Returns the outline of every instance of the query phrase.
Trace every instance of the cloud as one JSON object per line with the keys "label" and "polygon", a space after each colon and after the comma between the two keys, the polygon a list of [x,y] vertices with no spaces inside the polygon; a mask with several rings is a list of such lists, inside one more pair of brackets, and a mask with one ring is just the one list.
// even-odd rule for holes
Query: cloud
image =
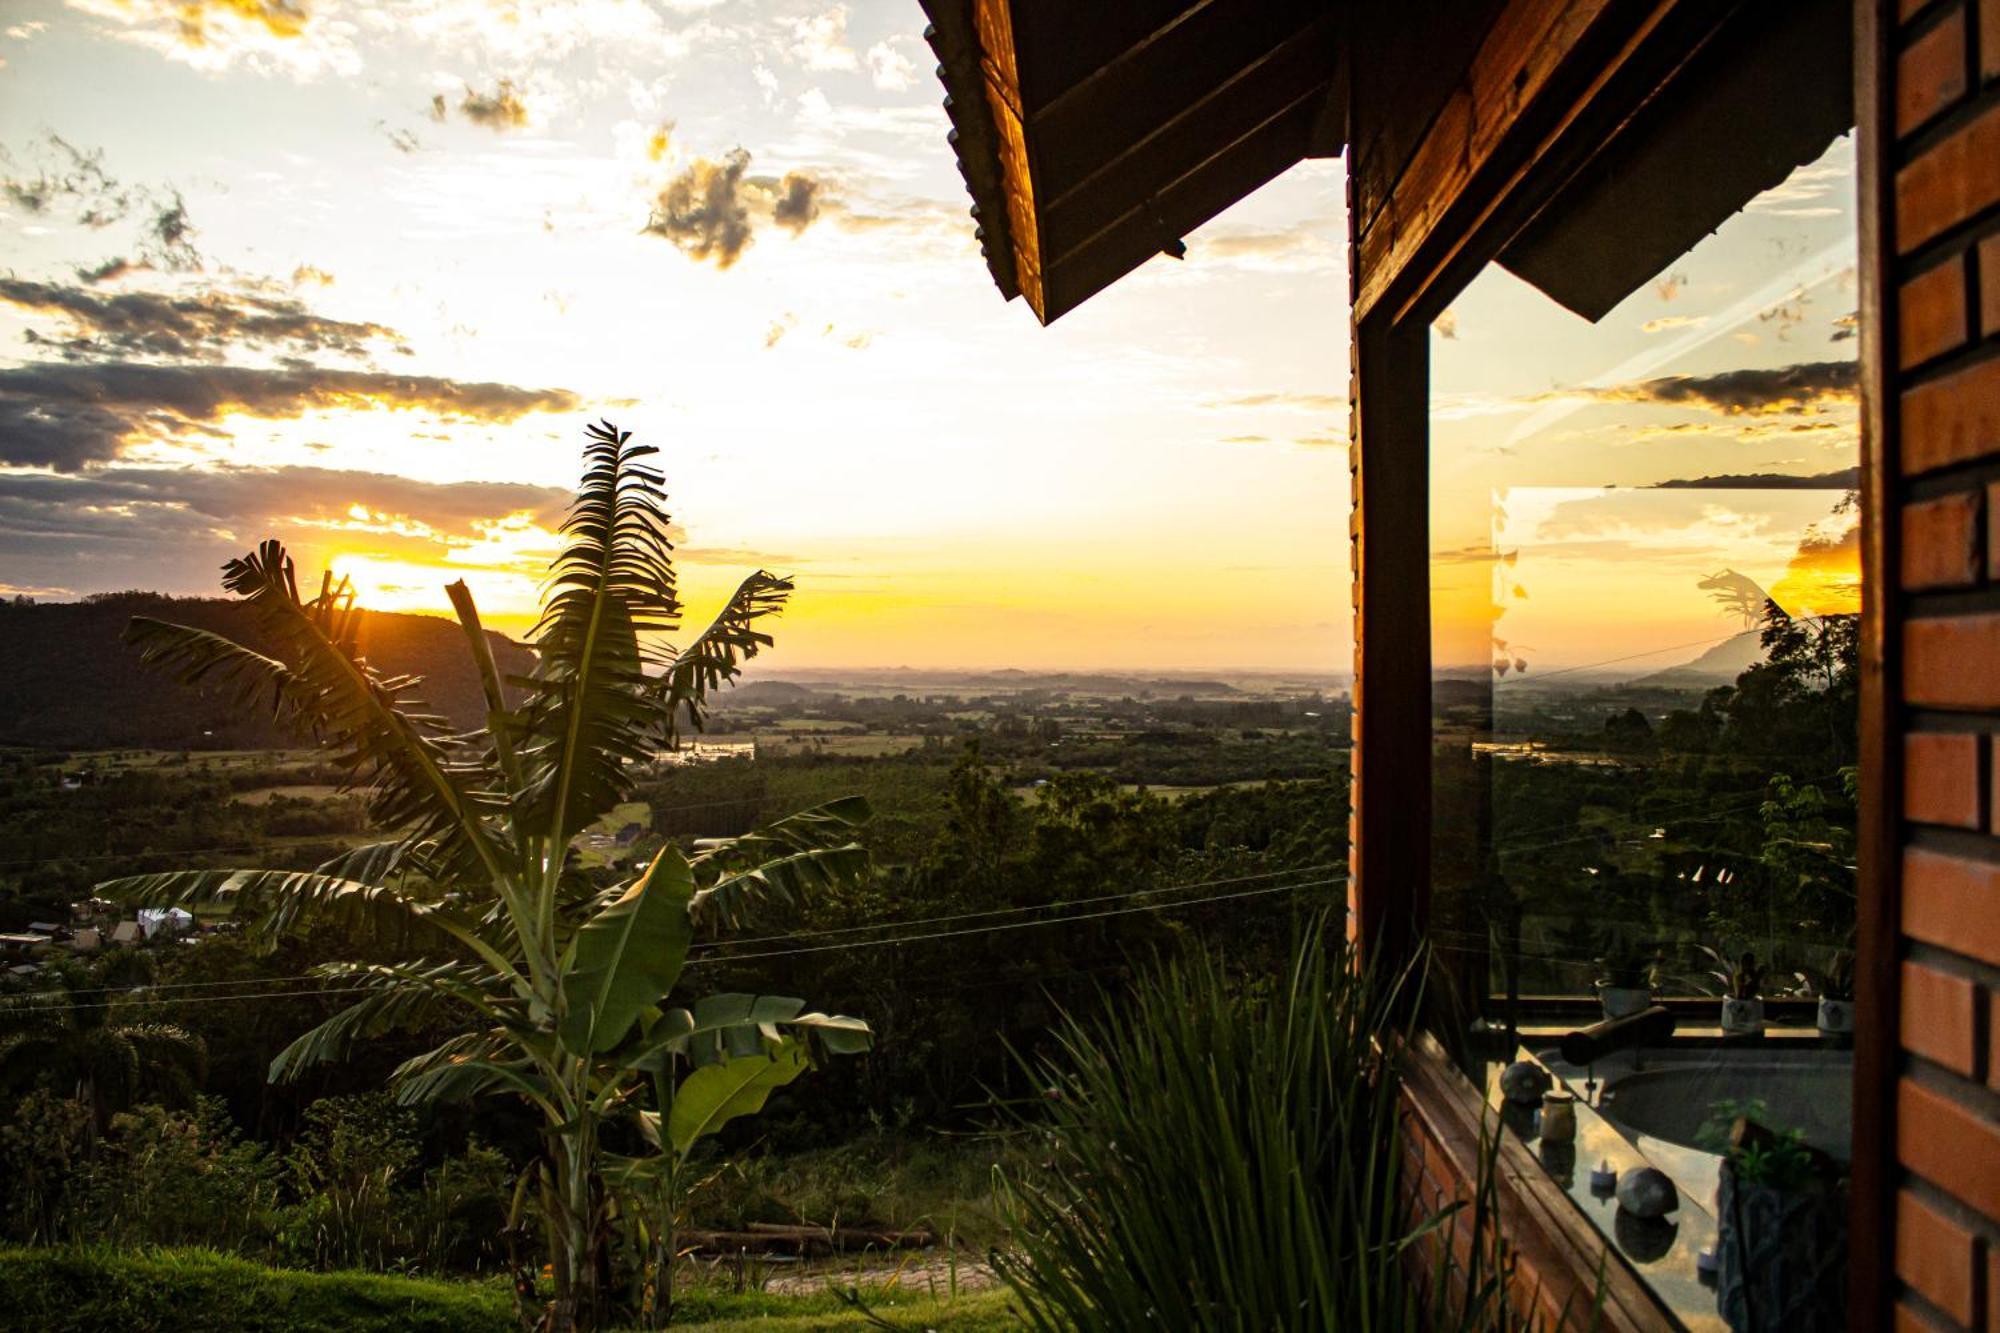
{"label": "cloud", "polygon": [[149,269],[150,265],[143,261],[134,262],[122,256],[117,256],[105,260],[95,265],[80,267],[74,271],[81,282],[94,285],[118,280],[134,272]]}
{"label": "cloud", "polygon": [[[134,205],[134,193],[104,172],[102,150],[81,150],[53,132],[32,143],[28,150],[33,174],[11,172],[0,180],[0,195],[12,208],[34,215],[46,215],[59,204],[72,205],[77,222],[96,230],[124,219]],[[14,169],[13,156],[0,149],[0,161]]]}
{"label": "cloud", "polygon": [[98,20],[109,34],[205,72],[218,72],[241,62],[260,74],[282,72],[305,80],[330,73],[352,75],[361,69],[354,45],[357,25],[332,16],[337,7],[329,5],[327,16],[316,15],[305,0],[69,0],[70,6]]}
{"label": "cloud", "polygon": [[[135,290],[104,295],[81,288],[21,279],[0,278],[0,302],[59,319],[69,335],[54,344],[67,359],[143,356],[219,361],[232,346],[278,348],[290,354],[329,352],[347,356],[364,356],[373,342],[386,341],[401,347],[400,336],[392,329],[376,323],[340,321],[317,315],[298,300],[214,291],[190,297]],[[53,341],[31,332],[31,341]]]}
{"label": "cloud", "polygon": [[696,261],[713,260],[718,268],[726,269],[735,263],[752,240],[752,228],[744,192],[744,177],[751,159],[748,152],[738,147],[719,162],[698,158],[661,190],[644,232],[665,238]]}
{"label": "cloud", "polygon": [[0,463],[69,471],[116,457],[129,442],[194,436],[229,437],[215,424],[232,415],[287,421],[318,410],[420,411],[449,419],[504,423],[532,413],[575,410],[581,401],[570,391],[364,371],[292,366],[271,369],[233,366],[114,364],[40,363],[0,369]]}
{"label": "cloud", "polygon": [[782,182],[773,209],[773,222],[796,235],[801,233],[817,219],[820,211],[817,197],[822,184],[814,177],[795,171],[787,173]]}
{"label": "cloud", "polygon": [[[417,135],[409,129],[390,127],[385,120],[378,119],[374,123],[374,128],[385,137],[388,141],[399,153],[410,154],[419,151],[422,145]],[[441,96],[432,101],[434,115],[442,100]]]}
{"label": "cloud", "polygon": [[797,314],[787,312],[779,318],[772,321],[767,330],[764,339],[764,349],[769,350],[775,348],[778,344],[799,322]]}
{"label": "cloud", "polygon": [[1645,321],[1640,326],[1641,331],[1650,334],[1680,328],[1689,328],[1700,327],[1708,322],[1708,316],[1664,316]]}
{"label": "cloud", "polygon": [[1442,339],[1456,340],[1458,336],[1458,322],[1455,308],[1447,307],[1434,321],[1432,326]]}
{"label": "cloud", "polygon": [[184,272],[202,268],[202,259],[191,242],[196,230],[190,220],[186,205],[178,190],[170,190],[168,198],[158,203],[148,220],[146,228],[146,252],[150,261],[171,271]]}
{"label": "cloud", "polygon": [[847,43],[848,8],[844,4],[834,6],[822,13],[793,21],[790,55],[807,70],[852,71],[860,67],[855,51]]}
{"label": "cloud", "polygon": [[1810,475],[1770,473],[1722,474],[1689,479],[1674,479],[1655,483],[1651,489],[1852,489],[1859,485],[1859,467],[1853,467],[1832,472]]}
{"label": "cloud", "polygon": [[1728,416],[1746,415],[1795,414],[1827,404],[1852,404],[1858,399],[1856,364],[1851,361],[1829,361],[1776,367],[1738,369],[1707,375],[1680,375],[1586,391],[1587,396],[1610,401],[1693,405]]}
{"label": "cloud", "polygon": [[330,272],[313,265],[302,263],[295,268],[290,276],[291,286],[298,287],[312,285],[324,288],[335,285],[335,278]]}
{"label": "cloud", "polygon": [[1349,405],[1345,395],[1307,392],[1264,392],[1208,401],[1202,405],[1210,410],[1251,409],[1272,409],[1315,413],[1346,412]]}
{"label": "cloud", "polygon": [[669,121],[658,124],[648,138],[646,150],[649,161],[658,162],[666,157],[671,146],[674,123]]}
{"label": "cloud", "polygon": [[159,468],[115,464],[79,473],[0,473],[0,550],[11,584],[30,583],[71,593],[136,586],[209,593],[219,561],[266,534],[282,536],[298,552],[366,549],[370,555],[426,562],[505,564],[509,557],[536,571],[546,556],[535,548],[537,534],[554,528],[570,498],[567,490],[504,482],[428,483],[394,475],[313,468]]}
{"label": "cloud", "polygon": [[913,86],[918,76],[917,66],[898,49],[895,39],[880,42],[869,48],[866,54],[866,62],[874,87],[884,91],[905,91]]}
{"label": "cloud", "polygon": [[11,169],[0,181],[0,196],[11,208],[38,217],[53,217],[59,208],[77,224],[97,231],[126,220],[137,210],[146,210],[135,242],[147,264],[174,271],[199,270],[203,261],[192,243],[196,232],[183,196],[173,187],[124,186],[104,170],[102,150],[83,150],[53,132],[32,143],[26,151],[32,163],[28,170],[18,170],[11,154],[0,149],[0,162]]}
{"label": "cloud", "polygon": [[[467,86],[457,108],[461,117],[471,123],[501,132],[527,127],[528,109],[511,80],[502,78],[490,93],[478,92]],[[432,98],[431,113],[433,119],[442,122],[448,118],[446,99],[442,93]]]}
{"label": "cloud", "polygon": [[1860,538],[1859,522],[1850,522],[1831,532],[1816,524],[1805,533],[1784,574],[1769,589],[1770,598],[1790,614],[1819,616],[1858,613],[1861,601]]}

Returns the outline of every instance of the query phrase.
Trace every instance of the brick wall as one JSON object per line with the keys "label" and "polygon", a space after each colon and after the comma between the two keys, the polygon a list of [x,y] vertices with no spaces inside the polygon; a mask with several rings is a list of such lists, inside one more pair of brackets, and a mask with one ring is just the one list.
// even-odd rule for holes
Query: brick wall
{"label": "brick wall", "polygon": [[2000,444],[2000,0],[1890,0],[1883,77],[1888,81],[1878,221],[1893,270],[1884,278],[1881,378],[1892,518],[1884,571],[1885,637],[1902,771],[1883,793],[1901,819],[1893,900],[1901,938],[1896,990],[1899,1061],[1889,1136],[1896,1164],[1890,1255],[1898,1330],[2000,1330],[2000,782]]}

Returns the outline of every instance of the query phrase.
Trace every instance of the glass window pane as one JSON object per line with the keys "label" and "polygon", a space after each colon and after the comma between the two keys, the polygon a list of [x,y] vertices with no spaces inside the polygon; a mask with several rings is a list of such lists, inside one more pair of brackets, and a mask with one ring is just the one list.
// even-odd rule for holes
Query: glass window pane
{"label": "glass window pane", "polygon": [[[1503,1066],[1529,1059],[1579,1102],[1576,1144],[1542,1143],[1533,1105],[1512,1122],[1692,1327],[1723,1327],[1718,1291],[1694,1260],[1718,1244],[1717,1187],[1736,1120],[1834,1177],[1848,1157],[1859,583],[1853,144],[1842,137],[1593,324],[1571,313],[1498,264],[1489,266],[1435,323],[1431,351],[1434,862],[1431,938],[1441,980],[1440,1031],[1497,1092]],[[1680,1207],[1656,1227],[1589,1186],[1600,1159],[1623,1173],[1655,1168],[1675,1184]],[[1635,1046],[1628,1031],[1597,1034],[1596,1058],[1563,1058],[1564,1037],[1657,1006],[1666,1012]]]}

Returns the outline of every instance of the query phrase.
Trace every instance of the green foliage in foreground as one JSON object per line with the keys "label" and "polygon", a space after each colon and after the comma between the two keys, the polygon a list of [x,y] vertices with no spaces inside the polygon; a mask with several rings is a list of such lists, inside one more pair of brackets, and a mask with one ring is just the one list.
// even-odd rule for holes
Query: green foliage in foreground
{"label": "green foliage in foreground", "polygon": [[0,1251],[0,1285],[9,1293],[7,1318],[13,1326],[51,1333],[108,1333],[112,1331],[226,1329],[248,1333],[498,1333],[513,1328],[511,1298],[503,1282],[477,1285],[352,1272],[312,1273],[269,1269],[240,1259],[202,1250],[144,1251],[9,1248]]}
{"label": "green foliage in foreground", "polygon": [[1014,1247],[994,1259],[1037,1329],[1106,1328],[1406,1331],[1505,1328],[1501,1289],[1484,1267],[1491,1236],[1477,1237],[1464,1310],[1410,1278],[1408,1248],[1444,1219],[1411,1218],[1402,1204],[1396,1077],[1381,1054],[1403,987],[1361,969],[1334,929],[1323,925],[1305,932],[1286,974],[1246,987],[1205,954],[1159,968],[1112,1018],[1067,1023],[1059,1054],[1038,1065],[1046,1099],[1050,1169],[1022,1182],[1016,1190]]}
{"label": "green foliage in foreground", "polygon": [[[355,1272],[313,1273],[273,1268],[200,1249],[131,1251],[101,1247],[55,1248],[0,1248],[0,1283],[9,1293],[8,1325],[53,1333],[176,1333],[225,1329],[238,1333],[500,1333],[516,1328],[505,1282],[465,1283]],[[831,1292],[795,1296],[695,1292],[684,1301],[690,1330],[718,1333],[743,1329],[801,1331],[869,1326],[870,1320]],[[995,1291],[950,1295],[919,1290],[862,1289],[863,1304],[901,1327],[946,1329],[968,1333],[1021,1327],[1008,1293]]]}

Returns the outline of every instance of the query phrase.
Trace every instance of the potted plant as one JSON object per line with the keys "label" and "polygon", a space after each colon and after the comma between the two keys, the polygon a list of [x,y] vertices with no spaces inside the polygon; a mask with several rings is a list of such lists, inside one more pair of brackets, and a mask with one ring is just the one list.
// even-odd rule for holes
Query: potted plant
{"label": "potted plant", "polygon": [[1805,1143],[1798,1130],[1774,1131],[1744,1116],[1735,1121],[1719,1174],[1717,1201],[1717,1309],[1733,1333],[1846,1333],[1847,1190],[1837,1161]]}
{"label": "potted plant", "polygon": [[1641,1012],[1650,1006],[1658,969],[1657,951],[1645,944],[1613,940],[1607,944],[1598,960],[1597,992],[1605,1018],[1618,1018]]}
{"label": "potted plant", "polygon": [[1807,994],[1817,996],[1817,1028],[1823,1035],[1843,1035],[1853,1032],[1854,977],[1854,956],[1851,950],[1843,948],[1835,952],[1824,970],[1809,970],[1798,974]]}
{"label": "potted plant", "polygon": [[1721,1027],[1727,1034],[1754,1034],[1763,1031],[1764,1019],[1761,986],[1764,974],[1753,953],[1745,949],[1733,962],[1717,950],[1704,946],[1704,950],[1718,966],[1709,974],[1722,984]]}

